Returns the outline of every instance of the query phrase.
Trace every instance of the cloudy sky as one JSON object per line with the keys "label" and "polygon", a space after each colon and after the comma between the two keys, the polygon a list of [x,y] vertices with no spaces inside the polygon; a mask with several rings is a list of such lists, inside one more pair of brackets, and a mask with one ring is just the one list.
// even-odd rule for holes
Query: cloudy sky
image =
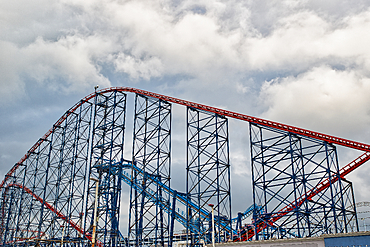
{"label": "cloudy sky", "polygon": [[[93,87],[128,86],[138,88],[289,124],[370,144],[370,31],[370,1],[329,0],[325,1],[310,0],[244,0],[183,0],[137,0],[133,1],[85,0],[14,0],[0,2],[0,176],[2,177],[51,126],[70,107],[77,101],[93,91]],[[245,123],[230,120],[231,151],[233,190],[237,195],[241,194],[239,187],[250,191],[250,172],[248,144],[249,138]],[[370,164],[366,164],[348,178],[354,181],[357,201],[370,201],[368,174],[370,170]],[[342,166],[362,153],[341,148],[339,156]],[[244,210],[252,201],[249,195],[233,197],[239,200],[234,210]],[[184,153],[174,158],[174,170],[183,168]],[[184,109],[177,106],[175,116],[183,117]],[[181,132],[183,124],[175,120],[176,128]],[[181,133],[174,137],[175,141],[181,139]]]}

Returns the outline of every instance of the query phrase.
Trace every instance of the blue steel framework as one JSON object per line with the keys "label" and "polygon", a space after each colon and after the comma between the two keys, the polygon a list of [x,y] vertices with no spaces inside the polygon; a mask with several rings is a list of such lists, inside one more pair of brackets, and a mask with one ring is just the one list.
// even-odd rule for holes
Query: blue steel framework
{"label": "blue steel framework", "polygon": [[[154,203],[146,196],[147,190],[157,191],[156,197],[156,202],[161,201],[165,204],[170,204],[170,198],[168,194],[164,193],[163,186],[170,187],[170,169],[171,165],[170,161],[171,139],[171,105],[167,102],[153,98],[136,94],[135,102],[134,131],[133,140],[133,163],[144,172],[140,173],[135,170],[132,171],[132,177],[133,181],[131,186],[130,199],[129,232],[129,240],[134,242],[135,246],[146,246],[154,244],[164,246],[165,242],[169,245],[169,214],[167,217],[163,208],[159,203]],[[136,184],[140,184],[144,187],[143,191],[135,190]],[[148,176],[155,176],[161,183],[155,183]]]}
{"label": "blue steel framework", "polygon": [[114,91],[107,94],[97,93],[94,102],[95,107],[94,112],[92,134],[92,143],[90,157],[90,168],[88,177],[98,179],[99,183],[98,195],[95,195],[95,184],[92,180],[88,180],[87,203],[86,215],[84,225],[86,230],[92,234],[92,229],[94,217],[94,208],[95,196],[99,197],[97,211],[98,220],[97,225],[96,237],[103,245],[115,246],[120,240],[119,225],[121,186],[121,180],[115,173],[113,165],[117,159],[119,161],[123,160],[126,104],[126,95],[121,92]]}
{"label": "blue steel framework", "polygon": [[[356,231],[358,227],[352,185],[342,177],[368,160],[370,156],[366,153],[339,170],[336,149],[333,143],[369,152],[369,145],[351,141],[211,107],[131,88],[111,88],[96,92],[84,98],[65,113],[54,125],[9,172],[0,186],[0,246],[64,245],[91,244],[93,232],[94,198],[98,198],[97,246],[150,245],[172,246],[175,219],[187,228],[187,238],[193,246],[211,242],[210,203],[215,205],[216,242],[221,242],[233,237],[237,240],[247,240],[252,238],[291,237],[313,236],[322,233]],[[242,228],[242,214],[231,220],[230,176],[228,122],[226,116],[253,123],[250,127],[254,199],[253,211],[254,227]],[[170,188],[171,116],[170,102],[187,106],[187,178],[186,193],[181,193]],[[126,96],[125,92],[136,92],[132,162],[124,166],[124,141],[126,110]],[[121,195],[121,180],[131,185],[128,239],[124,239],[118,229]],[[231,224],[238,221],[239,234],[244,229],[243,235],[236,236]],[[95,184],[90,178],[99,179],[99,193],[95,195]],[[180,205],[186,206],[186,214],[180,213]],[[123,169],[131,169],[130,176]]]}
{"label": "blue steel framework", "polygon": [[[216,114],[202,111],[188,107],[187,110],[187,177],[187,191],[188,203],[193,202],[199,207],[196,211],[188,205],[187,210],[187,221],[193,223],[196,227],[196,232],[190,237],[191,245],[201,246],[201,240],[208,244],[211,240],[211,235],[212,231],[211,222],[211,215],[206,218],[202,217],[200,209],[209,208],[209,203],[214,205],[216,242],[221,242],[226,241],[228,235],[231,236],[231,206],[230,183],[229,147],[228,128],[228,122],[226,118]],[[190,232],[189,225],[186,230]]]}
{"label": "blue steel framework", "polygon": [[[64,235],[73,240],[81,239],[81,233],[72,228],[70,224],[65,224],[57,212],[64,215],[70,220],[81,226],[82,222],[80,213],[84,211],[86,186],[86,177],[89,158],[90,125],[93,107],[93,102],[81,102],[80,107],[73,112],[67,111],[63,116],[64,121],[59,125],[54,125],[49,135],[44,136],[38,148],[28,153],[27,157],[14,173],[11,180],[4,187],[2,194],[3,199],[1,209],[8,212],[1,220],[2,227],[1,244],[31,241],[40,241],[47,238],[51,239],[60,237],[62,233],[61,225],[65,225]],[[49,210],[48,206],[52,207],[54,211]]]}
{"label": "blue steel framework", "polygon": [[[253,215],[255,234],[255,239],[267,239],[273,237],[306,237],[317,236],[323,233],[337,233],[358,230],[355,208],[351,210],[354,205],[354,198],[351,184],[341,179],[335,146],[322,141],[255,124],[250,124],[251,155],[252,159],[253,199],[255,204],[261,206],[263,210]],[[319,195],[312,198],[307,195],[325,181],[329,181],[330,185],[323,189]],[[331,183],[335,178],[337,182]],[[357,229],[352,229],[354,224]]]}
{"label": "blue steel framework", "polygon": [[344,178],[341,178],[342,182],[343,190],[342,188],[343,195],[344,205],[348,205],[346,207],[346,211],[347,211],[345,215],[346,219],[345,221],[347,224],[346,228],[348,233],[349,232],[355,232],[359,231],[359,227],[357,215],[357,211],[354,194],[352,182]]}

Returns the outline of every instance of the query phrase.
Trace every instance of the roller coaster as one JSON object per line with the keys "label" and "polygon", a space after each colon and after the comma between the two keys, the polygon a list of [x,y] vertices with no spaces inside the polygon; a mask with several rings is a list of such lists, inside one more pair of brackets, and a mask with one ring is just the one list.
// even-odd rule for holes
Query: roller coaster
{"label": "roller coaster", "polygon": [[[43,137],[39,139],[21,159],[6,175],[0,186],[0,246],[172,246],[179,241],[189,246],[200,246],[211,243],[213,235],[215,242],[262,240],[276,238],[295,238],[319,236],[323,234],[355,232],[359,230],[352,184],[344,177],[370,159],[370,145],[196,103],[138,89],[125,87],[114,87],[96,91],[82,99],[68,110],[62,116]],[[246,132],[249,126],[250,146],[251,164],[253,204],[233,218],[231,210],[231,182],[228,122],[230,118],[246,122]],[[184,193],[171,188],[171,147],[172,103],[186,107],[186,182]],[[127,104],[127,93],[135,94],[134,104],[131,157],[124,157]],[[121,195],[123,185],[130,188],[127,234],[120,231]],[[358,150],[364,153],[345,166],[340,167],[337,146]],[[176,233],[175,228],[181,228],[181,233]],[[209,204],[214,210],[212,214]]]}

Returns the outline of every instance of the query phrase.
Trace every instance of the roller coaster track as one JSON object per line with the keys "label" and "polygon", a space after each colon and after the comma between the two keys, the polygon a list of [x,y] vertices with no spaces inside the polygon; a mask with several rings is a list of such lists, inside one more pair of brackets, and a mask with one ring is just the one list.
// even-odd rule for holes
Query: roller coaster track
{"label": "roller coaster track", "polygon": [[[340,178],[336,177],[332,179],[331,180],[327,179],[326,180],[321,182],[317,187],[312,189],[308,191],[307,196],[303,197],[299,200],[298,206],[302,205],[302,203],[306,200],[312,200],[313,197],[329,187],[331,183],[332,184],[338,181],[339,179]],[[355,168],[353,167],[357,167],[361,165],[370,159],[370,153],[364,153],[364,154],[357,158],[341,169],[340,170],[340,177],[343,178],[348,174]],[[282,211],[278,216],[274,218],[274,221],[276,221],[286,214],[287,212],[291,211],[296,207],[292,205],[290,205],[280,210]]]}
{"label": "roller coaster track", "polygon": [[[362,151],[370,152],[370,145],[363,143],[328,135],[284,124],[250,116],[221,109],[176,98],[155,93],[154,93],[139,89],[127,87],[112,87],[107,89],[103,89],[89,95],[84,98],[67,111],[41,139],[39,139],[16,165],[7,173],[5,178],[0,185],[0,189],[2,188],[8,177],[12,175],[17,168],[26,160],[30,153],[32,153],[53,131],[56,127],[61,125],[67,117],[75,111],[82,104],[93,98],[97,94],[111,92],[115,90],[117,91],[137,93],[143,95],[189,107],[210,112],[240,120],[262,125],[264,126],[282,130],[316,139]],[[351,163],[342,169],[347,170],[347,174],[355,169],[363,163]]]}
{"label": "roller coaster track", "polygon": [[[160,188],[171,197],[171,201],[175,204],[172,205],[165,201],[156,197],[156,192],[151,190],[147,188],[145,189],[142,184],[138,183],[134,184],[135,189],[142,192],[142,191],[146,190],[145,196],[152,202],[161,206],[161,208],[169,214],[174,214],[175,219],[185,227],[190,226],[190,231],[195,234],[197,234],[195,222],[186,222],[186,216],[180,213],[182,211],[175,205],[181,204],[186,207],[188,205],[192,210],[199,211],[201,216],[203,220],[209,218],[210,212],[204,209],[200,208],[194,203],[193,203],[180,193],[170,188],[161,182],[158,177],[148,173],[144,171],[129,161],[119,162],[111,161],[101,162],[101,164],[95,168],[110,170],[112,174],[120,177],[127,185],[131,185],[133,182],[130,173],[125,172],[124,168],[125,169],[133,170],[137,172],[142,176],[147,176],[147,178],[159,188]],[[250,216],[255,210],[259,211],[263,209],[257,205],[250,205],[242,214],[242,220]],[[232,233],[233,236],[236,236],[238,232],[234,229],[231,229],[229,225],[221,223],[221,228],[226,230],[228,233]],[[238,222],[238,217],[231,219],[232,224]],[[219,223],[215,222],[216,226]],[[291,235],[293,233],[287,232]]]}
{"label": "roller coaster track", "polygon": [[[6,175],[0,186],[0,190],[3,188],[5,183],[25,160],[37,149],[50,134],[66,120],[68,116],[75,112],[80,106],[97,95],[114,91],[135,93],[141,95],[154,98],[173,103],[204,111],[214,113],[219,115],[236,119],[268,127],[285,131],[299,135],[308,137],[330,143],[366,152],[344,167],[340,169],[340,177],[343,178],[347,175],[370,159],[370,145],[346,139],[328,135],[317,132],[304,129],[247,115],[221,109],[176,98],[150,92],[139,89],[127,87],[112,87],[97,91],[87,96],[77,103],[66,112],[43,137],[39,139],[23,157],[12,168]],[[318,186],[307,193],[307,196],[303,197],[298,203],[301,204],[306,200],[311,198],[327,188],[333,183],[334,183],[340,178],[332,178],[334,179],[322,181]],[[46,207],[52,211],[78,231],[82,233],[80,228],[73,222],[69,220],[63,215],[57,211],[50,205],[45,202],[43,202]],[[291,204],[282,209],[277,215],[272,217],[271,221],[274,222],[281,218],[296,207]],[[37,201],[42,202],[42,199],[35,195],[32,191],[25,187],[22,187],[22,189],[33,196]],[[18,184],[12,184],[12,186],[21,188]]]}
{"label": "roller coaster track", "polygon": [[[253,212],[253,210],[261,211],[261,207],[257,205],[252,204],[252,205],[247,208],[242,214],[241,212],[241,216],[242,216],[240,220],[243,220],[250,216]],[[237,223],[238,219],[238,217],[232,219],[232,223]]]}
{"label": "roller coaster track", "polygon": [[[90,234],[86,234],[76,223],[69,219],[64,215],[61,213],[51,205],[45,201],[37,195],[33,193],[30,189],[22,185],[14,183],[7,185],[6,189],[12,187],[20,188],[30,195],[39,202],[44,205],[45,205],[46,208],[53,212],[61,219],[67,223],[80,233],[85,236],[88,240],[92,241],[92,237]],[[100,247],[103,246],[98,241],[97,245]]]}
{"label": "roller coaster track", "polygon": [[[321,192],[328,188],[332,184],[338,181],[340,179],[337,177],[331,179],[327,179],[323,181],[316,187],[307,192],[307,195],[302,197],[298,199],[296,204],[292,203],[288,205],[279,211],[279,213],[272,215],[270,220],[266,222],[261,222],[257,227],[257,233],[268,227],[268,226],[273,227],[274,223],[290,212],[292,212],[295,208],[299,208],[305,201],[310,200]],[[370,153],[364,153],[344,167],[340,169],[340,177],[343,178],[347,175],[352,171],[363,164],[370,159]],[[241,240],[243,241],[251,239],[255,234],[255,230],[249,230],[247,235],[245,232],[244,236],[241,236]]]}
{"label": "roller coaster track", "polygon": [[[111,173],[117,176],[129,186],[133,184],[136,190],[143,192],[145,190],[145,196],[152,202],[161,206],[161,208],[169,214],[174,214],[174,218],[185,227],[190,226],[190,231],[195,234],[197,233],[195,222],[186,222],[186,215],[179,213],[182,211],[175,205],[181,204],[186,207],[188,205],[193,210],[199,212],[203,220],[209,218],[210,212],[204,209],[200,208],[194,203],[188,200],[185,196],[170,188],[161,182],[158,177],[144,171],[129,161],[119,162],[105,160],[100,165],[95,167],[96,168],[104,170],[110,170]],[[161,198],[156,197],[156,192],[146,188],[146,190],[141,183],[133,183],[130,173],[124,171],[125,169],[132,170],[138,173],[142,176],[146,176],[150,181],[150,183],[154,183],[159,188],[170,196],[171,200],[174,204],[172,205]],[[254,210],[260,211],[262,208],[257,205],[250,205],[242,214],[242,220],[250,216]],[[228,233],[232,233],[233,237],[237,235],[237,231],[235,229],[231,229],[229,225],[221,223],[221,228],[226,230]],[[237,223],[238,217],[231,219],[231,223]],[[219,223],[215,222],[216,226]]]}
{"label": "roller coaster track", "polygon": [[[101,164],[96,168],[108,169],[115,175],[119,176],[127,185],[131,185],[133,181],[130,174],[124,171],[124,169],[134,170],[142,176],[146,176],[150,181],[160,188],[171,197],[173,205],[165,201],[161,198],[157,200],[156,193],[158,193],[147,188],[145,189],[142,184],[138,183],[133,184],[136,190],[141,191],[146,191],[145,196],[152,202],[160,205],[163,210],[170,214],[174,214],[176,220],[180,223],[185,227],[187,227],[186,215],[180,214],[181,210],[175,205],[181,204],[186,207],[188,205],[192,210],[199,211],[202,219],[208,219],[210,215],[210,212],[204,209],[200,208],[194,203],[188,200],[183,194],[176,191],[170,188],[159,180],[158,177],[143,171],[143,170],[138,167],[130,162],[120,162],[110,161]],[[195,223],[190,222],[190,231],[197,234]],[[226,223],[220,226],[227,231],[231,232],[232,230]],[[253,205],[247,209],[248,213],[254,209]],[[119,168],[123,168],[121,173]],[[232,221],[236,221],[236,219],[232,219]],[[232,234],[236,234],[235,230]]]}

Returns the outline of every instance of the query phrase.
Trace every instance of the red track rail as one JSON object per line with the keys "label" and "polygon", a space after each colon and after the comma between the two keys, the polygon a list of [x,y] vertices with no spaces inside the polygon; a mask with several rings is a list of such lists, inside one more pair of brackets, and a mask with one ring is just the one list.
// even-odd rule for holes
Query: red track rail
{"label": "red track rail", "polygon": [[131,92],[155,98],[174,103],[190,107],[197,109],[215,113],[221,115],[265,126],[290,132],[335,144],[367,152],[370,152],[370,145],[346,139],[328,135],[292,126],[259,118],[254,117],[221,109],[188,101],[179,99],[172,97],[150,92],[139,89],[127,87],[110,87],[112,88],[102,89],[87,96],[77,103],[66,112],[41,139],[39,139],[23,157],[19,162],[15,164],[11,170],[9,171],[0,185],[0,189],[2,188],[7,178],[12,175],[17,168],[28,158],[29,154],[35,151],[40,145],[53,131],[57,127],[71,114],[84,103],[93,98],[97,93],[100,94],[114,91],[127,92]]}
{"label": "red track rail", "polygon": [[[291,212],[296,208],[298,208],[307,200],[312,200],[313,197],[328,188],[332,184],[339,180],[338,176],[330,179],[329,178],[323,181],[316,187],[307,192],[308,193],[297,200],[297,205],[294,204],[294,202],[280,210],[279,212],[271,216],[271,220],[267,223],[272,226],[273,226],[275,222],[282,218],[284,216]],[[370,153],[365,153],[360,156],[341,169],[340,169],[339,173],[341,178],[343,178],[352,171],[363,164],[370,159]],[[249,232],[241,236],[242,241],[246,241],[254,236],[254,231],[246,229]],[[259,227],[257,227],[257,232],[260,232],[268,226],[264,223],[261,223]],[[234,241],[240,241],[238,238]]]}
{"label": "red track rail", "polygon": [[[301,198],[297,200],[297,207],[299,207],[307,200],[310,200],[316,195],[328,188],[332,184],[338,181],[340,179],[337,177],[336,177],[329,179],[329,178],[323,181],[316,187],[307,192],[307,196],[302,196]],[[342,178],[349,173],[370,159],[370,153],[365,153],[360,156],[341,169],[340,170],[340,177]],[[292,204],[287,206],[280,211],[277,216],[273,217],[272,221],[275,222],[288,213],[295,209],[296,207],[294,204]]]}
{"label": "red track rail", "polygon": [[[84,232],[76,223],[69,219],[57,210],[51,205],[45,201],[37,195],[33,193],[30,189],[24,186],[19,184],[14,183],[8,185],[7,188],[12,187],[17,187],[24,190],[26,192],[31,195],[38,201],[42,204],[44,204],[46,207],[47,208],[53,212],[60,218],[70,225],[80,233],[83,235],[85,235],[87,239],[91,241],[93,237],[88,234],[85,234]],[[98,243],[98,246],[102,246],[101,243]]]}
{"label": "red track rail", "polygon": [[143,90],[132,88],[120,87],[98,91],[100,92],[113,91],[111,90],[125,91],[137,93],[155,98],[182,105],[192,107],[197,109],[215,113],[237,119],[253,123],[259,124],[265,126],[290,132],[320,140],[326,141],[330,143],[336,144],[363,151],[368,152],[370,151],[370,145],[337,137],[324,134],[288,125],[259,118],[254,117],[221,109],[188,101],[175,98],[154,93],[148,92]]}

